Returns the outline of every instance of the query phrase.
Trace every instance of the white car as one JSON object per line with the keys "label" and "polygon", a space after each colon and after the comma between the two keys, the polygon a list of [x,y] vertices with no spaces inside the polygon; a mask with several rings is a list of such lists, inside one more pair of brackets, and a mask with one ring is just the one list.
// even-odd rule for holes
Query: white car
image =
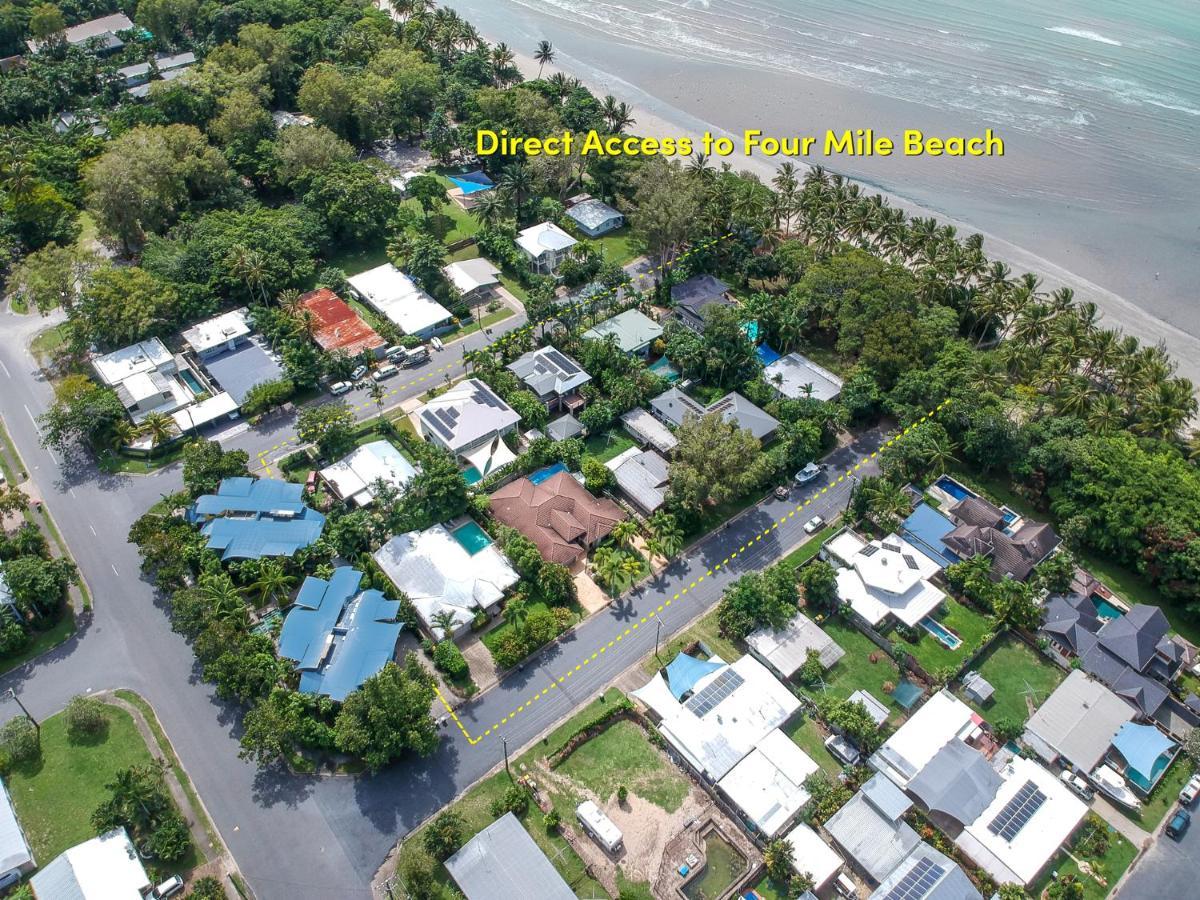
{"label": "white car", "polygon": [[1200,792],[1200,775],[1194,775],[1179,792],[1179,801],[1185,807],[1190,806]]}
{"label": "white car", "polygon": [[351,381],[357,382],[367,375],[369,367],[359,364],[352,372],[350,377]]}
{"label": "white car", "polygon": [[1060,780],[1069,788],[1077,794],[1089,801],[1094,795],[1094,791],[1089,783],[1080,776],[1069,770],[1063,770],[1060,774]]}
{"label": "white car", "polygon": [[812,535],[824,526],[825,522],[821,516],[815,516],[803,525],[803,529],[806,534]]}
{"label": "white car", "polygon": [[182,878],[178,875],[174,875],[158,885],[154,890],[154,897],[161,898],[167,898],[177,893],[183,889],[184,885]]}
{"label": "white car", "polygon": [[430,339],[430,343],[431,343],[435,350],[440,351],[444,349],[444,345],[439,337],[434,336]]}
{"label": "white car", "polygon": [[337,396],[344,394],[350,391],[353,387],[352,383],[345,381],[334,382],[330,387],[329,390],[332,395]]}

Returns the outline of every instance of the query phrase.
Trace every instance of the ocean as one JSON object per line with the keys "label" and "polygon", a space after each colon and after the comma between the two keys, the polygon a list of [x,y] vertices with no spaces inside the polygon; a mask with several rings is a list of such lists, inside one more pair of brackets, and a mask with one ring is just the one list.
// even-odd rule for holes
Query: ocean
{"label": "ocean", "polygon": [[961,234],[978,229],[996,254],[1098,302],[1109,319],[1145,340],[1165,340],[1193,378],[1200,369],[1200,326],[1196,288],[1200,279],[1200,8],[1196,0],[921,0],[515,0],[450,0],[486,36],[529,55],[540,38],[553,41],[556,65],[684,130],[723,130],[738,136],[746,127],[786,136],[861,127],[896,137],[910,127],[941,137],[995,130],[1005,141],[1005,157],[976,159],[892,157],[810,159],[957,224]]}

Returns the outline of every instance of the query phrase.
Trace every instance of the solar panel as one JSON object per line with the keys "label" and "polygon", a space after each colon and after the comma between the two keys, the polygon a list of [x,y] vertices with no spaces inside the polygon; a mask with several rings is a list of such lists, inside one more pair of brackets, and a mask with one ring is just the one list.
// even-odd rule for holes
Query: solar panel
{"label": "solar panel", "polygon": [[869,544],[861,549],[861,555],[868,558],[878,552],[879,548],[877,545]]}
{"label": "solar panel", "polygon": [[1023,828],[1046,800],[1046,795],[1031,781],[1026,781],[988,826],[989,831],[1010,843]]}
{"label": "solar panel", "polygon": [[922,858],[917,861],[896,886],[887,893],[882,900],[921,900],[925,898],[945,873],[944,868],[933,860]]}
{"label": "solar panel", "polygon": [[735,671],[727,668],[720,673],[711,683],[687,701],[685,705],[697,718],[702,717],[715,708],[744,682],[742,676]]}
{"label": "solar panel", "polygon": [[430,411],[425,411],[422,415],[423,420],[438,433],[443,437],[448,439],[452,437],[452,431],[434,414]]}
{"label": "solar panel", "polygon": [[565,374],[573,374],[579,371],[578,367],[574,364],[558,351],[554,349],[548,349],[544,355],[561,370]]}
{"label": "solar panel", "polygon": [[882,548],[889,551],[898,553],[901,549],[899,545],[894,543],[882,542]]}
{"label": "solar panel", "polygon": [[911,554],[902,554],[903,558],[909,569],[917,570],[919,567],[917,562]]}

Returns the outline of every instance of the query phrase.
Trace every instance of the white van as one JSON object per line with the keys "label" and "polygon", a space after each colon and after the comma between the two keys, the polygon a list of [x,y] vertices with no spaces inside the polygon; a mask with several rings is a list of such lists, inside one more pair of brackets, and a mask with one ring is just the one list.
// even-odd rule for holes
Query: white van
{"label": "white van", "polygon": [[388,378],[395,376],[399,371],[396,365],[392,364],[388,364],[377,368],[372,376],[376,382],[380,382]]}
{"label": "white van", "polygon": [[332,395],[337,396],[344,394],[350,391],[353,387],[352,383],[345,381],[334,382],[330,387],[329,390]]}
{"label": "white van", "polygon": [[589,800],[579,804],[576,810],[577,819],[584,830],[604,848],[610,853],[615,853],[623,847],[623,838],[619,829],[594,802]]}
{"label": "white van", "polygon": [[402,363],[405,357],[407,352],[406,348],[400,345],[394,345],[387,348],[384,355],[389,361],[394,362]]}

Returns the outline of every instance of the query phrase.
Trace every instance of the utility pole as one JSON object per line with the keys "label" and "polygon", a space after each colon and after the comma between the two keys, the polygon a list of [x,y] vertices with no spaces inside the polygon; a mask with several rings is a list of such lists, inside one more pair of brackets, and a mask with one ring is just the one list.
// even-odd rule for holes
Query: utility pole
{"label": "utility pole", "polygon": [[5,693],[6,696],[16,702],[24,714],[35,727],[35,731],[40,739],[40,725],[36,719],[32,716],[17,695],[13,688],[9,688]]}
{"label": "utility pole", "polygon": [[502,742],[504,755],[506,772],[512,781],[511,771],[509,767],[509,759],[507,741],[506,737],[502,736],[501,738]]}
{"label": "utility pole", "polygon": [[656,617],[656,628],[655,651],[656,658],[658,658],[659,652],[659,644],[661,632],[661,618]]}
{"label": "utility pole", "polygon": [[858,485],[858,477],[852,474],[850,477],[851,483],[851,487],[844,512],[848,512]]}

